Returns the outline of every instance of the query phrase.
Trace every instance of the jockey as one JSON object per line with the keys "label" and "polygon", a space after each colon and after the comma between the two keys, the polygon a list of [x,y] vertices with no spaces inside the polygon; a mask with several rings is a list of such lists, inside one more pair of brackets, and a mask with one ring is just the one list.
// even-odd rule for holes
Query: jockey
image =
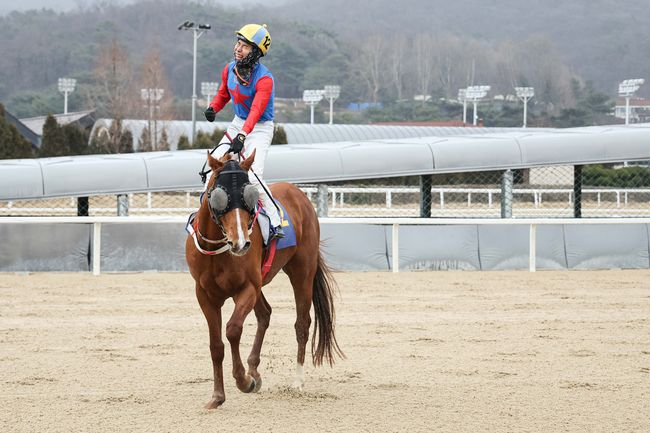
{"label": "jockey", "polygon": [[234,59],[226,65],[222,71],[219,90],[204,112],[206,120],[213,122],[217,113],[222,110],[228,101],[232,100],[235,116],[219,145],[230,142],[229,136],[232,140],[228,149],[224,146],[218,146],[214,156],[219,157],[228,152],[249,155],[256,149],[255,161],[252,166],[253,173],[249,173],[250,182],[258,188],[260,198],[270,219],[274,237],[284,237],[280,216],[273,200],[267,193],[268,187],[263,180],[264,163],[272,140],[274,129],[274,78],[268,68],[258,61],[267,53],[271,44],[271,37],[265,25],[247,24],[236,32],[237,38],[234,48]]}

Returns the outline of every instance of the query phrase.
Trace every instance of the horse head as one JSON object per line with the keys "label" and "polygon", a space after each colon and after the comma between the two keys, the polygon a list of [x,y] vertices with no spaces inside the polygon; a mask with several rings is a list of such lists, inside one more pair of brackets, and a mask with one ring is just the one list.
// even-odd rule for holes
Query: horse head
{"label": "horse head", "polygon": [[217,159],[208,154],[208,164],[214,172],[208,187],[207,201],[211,217],[221,228],[226,238],[232,254],[239,256],[244,255],[251,246],[250,236],[254,220],[256,204],[258,200],[259,193],[256,187],[250,183],[248,173],[255,157],[255,150],[249,157],[240,162],[230,158],[228,153],[221,158]]}

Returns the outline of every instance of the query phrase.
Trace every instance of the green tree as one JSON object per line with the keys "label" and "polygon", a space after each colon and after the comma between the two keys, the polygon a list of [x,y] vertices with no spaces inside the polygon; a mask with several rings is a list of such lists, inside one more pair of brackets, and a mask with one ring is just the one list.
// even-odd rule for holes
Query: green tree
{"label": "green tree", "polygon": [[39,154],[40,157],[49,157],[66,156],[71,154],[71,150],[66,141],[66,138],[62,128],[58,124],[55,118],[51,114],[47,116],[46,121],[43,127],[42,142]]}
{"label": "green tree", "polygon": [[185,135],[181,135],[177,144],[177,149],[180,150],[185,150],[192,149],[192,147],[188,137]]}
{"label": "green tree", "polygon": [[287,144],[288,142],[286,132],[282,126],[275,126],[273,136],[271,143],[272,145],[277,144]]}
{"label": "green tree", "polygon": [[153,150],[151,139],[151,135],[148,127],[144,127],[142,131],[141,135],[138,141],[138,147],[137,152],[149,152]]}
{"label": "green tree", "polygon": [[133,142],[133,135],[131,131],[127,129],[122,132],[120,139],[118,153],[134,153]]}
{"label": "green tree", "polygon": [[22,136],[14,125],[8,123],[5,118],[5,113],[4,106],[0,103],[0,159],[8,159],[29,158],[33,157],[33,153],[31,143]]}
{"label": "green tree", "polygon": [[81,155],[88,154],[88,133],[77,125],[73,124],[68,124],[61,127],[65,141],[70,151],[69,155]]}

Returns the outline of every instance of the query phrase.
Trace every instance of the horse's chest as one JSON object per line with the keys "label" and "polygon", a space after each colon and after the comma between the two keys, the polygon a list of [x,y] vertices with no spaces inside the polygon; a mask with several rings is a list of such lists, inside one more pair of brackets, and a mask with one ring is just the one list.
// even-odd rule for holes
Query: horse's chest
{"label": "horse's chest", "polygon": [[222,298],[232,297],[241,290],[243,283],[229,276],[225,276],[223,272],[218,274],[206,272],[201,275],[200,282],[201,287],[210,295]]}

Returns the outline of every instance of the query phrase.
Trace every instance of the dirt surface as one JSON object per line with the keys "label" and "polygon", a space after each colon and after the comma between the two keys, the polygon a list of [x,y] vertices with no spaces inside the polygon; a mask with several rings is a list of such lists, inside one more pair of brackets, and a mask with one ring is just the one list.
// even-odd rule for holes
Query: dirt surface
{"label": "dirt surface", "polygon": [[[108,275],[72,274],[0,274],[0,432],[86,431],[91,432],[332,432],[511,431],[650,432],[650,270],[632,271],[472,272],[336,273],[341,292],[337,305],[337,336],[347,358],[331,368],[307,365],[305,391],[291,391],[295,352],[293,297],[287,278],[282,274],[264,290],[274,310],[262,355],[263,388],[259,394],[240,394],[230,376],[230,353],[226,350],[226,403],[213,412],[201,408],[211,395],[212,376],[207,327],[194,296],[193,281],[188,274],[141,273]],[[246,323],[242,354],[245,360],[254,334],[252,315]]]}

